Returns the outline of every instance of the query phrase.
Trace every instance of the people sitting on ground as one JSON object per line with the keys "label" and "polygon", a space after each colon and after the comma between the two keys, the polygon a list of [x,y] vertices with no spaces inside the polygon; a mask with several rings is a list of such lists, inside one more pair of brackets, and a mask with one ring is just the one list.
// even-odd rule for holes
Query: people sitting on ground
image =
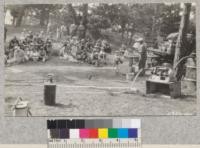
{"label": "people sitting on ground", "polygon": [[26,57],[25,53],[22,49],[21,50],[19,46],[15,46],[14,49],[14,56],[6,61],[8,62],[6,63],[11,64],[18,64],[22,63],[26,61]]}
{"label": "people sitting on ground", "polygon": [[[15,57],[14,57],[17,51],[20,53],[24,52],[26,61],[31,61],[29,60],[38,61],[41,59],[42,61],[46,61],[48,58],[52,48],[52,41],[48,38],[44,38],[44,32],[42,31],[39,32],[41,33],[35,33],[35,34],[31,31],[26,31],[25,28],[19,37],[18,39],[16,36],[12,39],[11,39],[9,43],[8,48],[5,48],[6,63],[9,63],[10,61],[14,63],[22,63],[20,62],[22,61],[18,62],[20,60],[15,60]],[[16,50],[16,46],[17,46],[21,49]],[[18,59],[20,59],[19,57]],[[26,33],[27,32],[29,33]]]}

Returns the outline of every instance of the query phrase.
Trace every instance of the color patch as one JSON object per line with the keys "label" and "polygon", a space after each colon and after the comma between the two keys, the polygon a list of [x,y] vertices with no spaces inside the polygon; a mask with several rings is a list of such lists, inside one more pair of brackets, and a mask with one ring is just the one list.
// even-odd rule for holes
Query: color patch
{"label": "color patch", "polygon": [[98,138],[98,129],[90,129],[89,132],[89,138]]}
{"label": "color patch", "polygon": [[100,138],[104,139],[108,138],[108,129],[106,128],[99,128],[98,131],[98,138]]}
{"label": "color patch", "polygon": [[128,129],[128,137],[131,138],[138,138],[138,130],[135,128],[131,129]]}
{"label": "color patch", "polygon": [[118,138],[128,138],[128,129],[124,128],[120,128],[119,130],[118,128]]}
{"label": "color patch", "polygon": [[108,131],[108,137],[111,138],[118,138],[118,129],[116,128],[109,128]]}
{"label": "color patch", "polygon": [[51,128],[50,133],[51,138],[56,139],[60,138],[59,137],[59,129],[52,129]]}
{"label": "color patch", "polygon": [[56,120],[48,120],[47,123],[47,128],[50,129],[56,129]]}
{"label": "color patch", "polygon": [[70,135],[69,137],[72,139],[79,139],[80,138],[79,133],[79,129],[71,129],[69,130],[70,132],[69,131]]}
{"label": "color patch", "polygon": [[89,138],[89,133],[90,135],[89,130],[90,129],[81,129],[79,130],[80,136],[80,138]]}
{"label": "color patch", "polygon": [[67,122],[66,120],[58,120],[57,123],[57,128],[62,129],[66,128],[67,124],[66,126]]}
{"label": "color patch", "polygon": [[69,137],[69,129],[60,129],[60,138],[63,139],[68,139]]}

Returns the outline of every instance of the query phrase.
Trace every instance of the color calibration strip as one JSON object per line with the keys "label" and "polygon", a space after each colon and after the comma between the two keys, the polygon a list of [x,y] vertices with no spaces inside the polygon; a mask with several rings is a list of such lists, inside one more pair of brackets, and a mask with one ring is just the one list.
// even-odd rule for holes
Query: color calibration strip
{"label": "color calibration strip", "polygon": [[128,148],[137,148],[141,147],[141,121],[138,119],[88,119],[86,120],[77,119],[73,120],[49,120],[47,121],[48,133],[48,147],[51,148],[66,148],[64,147],[71,148],[113,148],[117,147]]}

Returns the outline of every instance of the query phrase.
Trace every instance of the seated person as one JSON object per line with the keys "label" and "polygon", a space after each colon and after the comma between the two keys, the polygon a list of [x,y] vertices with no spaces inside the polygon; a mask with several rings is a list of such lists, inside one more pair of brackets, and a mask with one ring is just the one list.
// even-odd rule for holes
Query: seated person
{"label": "seated person", "polygon": [[116,51],[116,52],[114,60],[114,65],[116,66],[123,63],[123,52],[119,51]]}
{"label": "seated person", "polygon": [[93,48],[93,52],[91,54],[91,64],[95,64],[97,67],[99,64],[99,50],[96,46]]}
{"label": "seated person", "polygon": [[8,52],[7,50],[8,54],[8,59],[10,59],[14,57],[14,47],[12,48],[8,48]]}
{"label": "seated person", "polygon": [[127,48],[125,44],[122,44],[121,48],[119,49],[119,53],[120,51],[123,56]]}
{"label": "seated person", "polygon": [[32,60],[32,56],[31,58],[32,53],[33,53],[31,49],[27,46],[24,51],[25,53],[25,54],[27,61],[30,60]]}
{"label": "seated person", "polygon": [[37,49],[34,49],[32,53],[31,54],[31,58],[34,60],[32,61],[36,61],[35,62],[39,60],[40,54]]}
{"label": "seated person", "polygon": [[109,53],[111,53],[111,48],[109,43],[105,40],[103,40],[102,43],[102,45],[101,45],[104,50],[104,52]]}
{"label": "seated person", "polygon": [[19,46],[19,41],[16,36],[9,42],[9,49],[16,47],[14,46]]}
{"label": "seated person", "polygon": [[43,44],[45,44],[45,48],[47,55],[49,55],[51,51],[52,47],[52,42],[50,38],[47,38],[46,42]]}
{"label": "seated person", "polygon": [[107,62],[105,61],[106,59],[106,51],[105,53],[104,48],[101,48],[101,51],[99,53],[99,59],[104,60],[102,61]]}
{"label": "seated person", "polygon": [[12,64],[17,63],[18,64],[22,63],[26,61],[25,54],[25,53],[22,49],[21,50],[19,46],[15,46],[14,49],[14,57],[8,60],[7,61],[8,64]]}
{"label": "seated person", "polygon": [[41,50],[40,49],[39,56],[39,60],[42,60],[42,62],[45,62],[48,58],[47,54],[44,48]]}
{"label": "seated person", "polygon": [[16,46],[16,48],[14,52],[14,57],[17,63],[22,63],[26,61],[25,52],[18,46]]}

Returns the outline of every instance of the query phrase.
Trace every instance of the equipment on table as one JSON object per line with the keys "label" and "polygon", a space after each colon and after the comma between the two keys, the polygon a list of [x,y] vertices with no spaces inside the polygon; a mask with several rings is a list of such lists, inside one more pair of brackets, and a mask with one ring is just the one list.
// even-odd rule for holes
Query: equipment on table
{"label": "equipment on table", "polygon": [[166,63],[164,63],[163,66],[157,66],[153,68],[151,74],[152,74],[149,78],[149,80],[153,81],[162,82],[167,82],[165,83],[170,82],[175,80],[175,79],[173,75],[173,69],[172,69],[170,64]]}
{"label": "equipment on table", "polygon": [[173,98],[175,98],[181,96],[181,83],[176,81],[176,80],[173,73],[173,69],[172,69],[170,64],[166,63],[162,65],[164,66],[158,66],[154,68],[153,67],[152,74],[146,82],[146,92],[147,94],[154,93],[159,93],[171,96]]}

